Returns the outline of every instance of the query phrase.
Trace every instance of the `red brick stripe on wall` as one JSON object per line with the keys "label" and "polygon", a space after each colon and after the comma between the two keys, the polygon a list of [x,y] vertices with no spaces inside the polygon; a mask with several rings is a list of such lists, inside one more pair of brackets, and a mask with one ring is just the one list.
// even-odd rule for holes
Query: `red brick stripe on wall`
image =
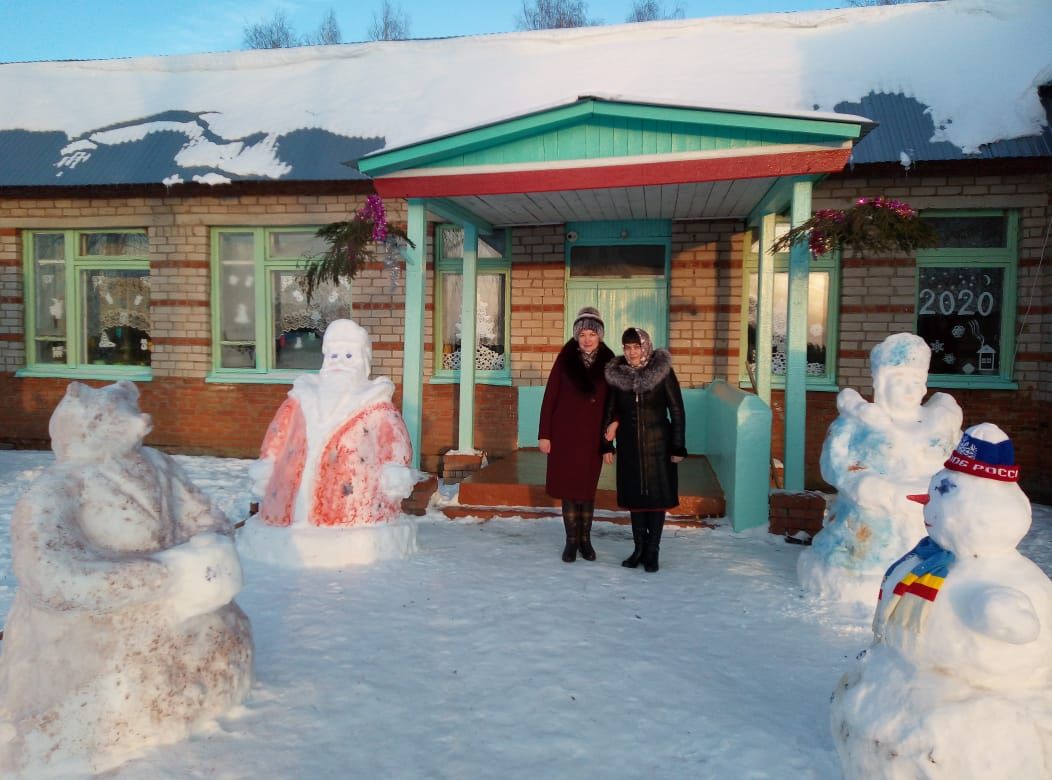
{"label": "red brick stripe on wall", "polygon": [[0,296],[0,304],[21,304],[24,302],[22,296]]}
{"label": "red brick stripe on wall", "polygon": [[210,305],[208,300],[172,299],[152,299],[150,303],[151,308],[172,307],[195,307],[206,308]]}
{"label": "red brick stripe on wall", "polygon": [[0,228],[0,236],[6,236],[10,237],[18,235],[18,228]]}
{"label": "red brick stripe on wall", "polygon": [[673,357],[679,356],[700,357],[710,357],[715,356],[720,357],[737,358],[739,355],[739,349],[730,347],[726,348],[704,347],[694,347],[690,348],[672,347],[669,350]]}
{"label": "red brick stripe on wall", "polygon": [[15,341],[20,342],[24,340],[24,335],[17,333],[0,333],[0,341]]}
{"label": "red brick stripe on wall", "polygon": [[561,312],[565,310],[564,304],[512,304],[511,309],[512,313],[539,312]]}
{"label": "red brick stripe on wall", "polygon": [[876,304],[862,305],[858,304],[846,305],[841,305],[841,314],[860,314],[883,313],[912,313],[914,309],[913,303],[909,304]]}
{"label": "red brick stripe on wall", "polygon": [[405,311],[404,303],[383,302],[352,302],[352,309],[365,311],[380,310],[390,310]]}
{"label": "red brick stripe on wall", "polygon": [[841,349],[838,353],[840,359],[868,359],[869,355],[869,350],[853,350]]}
{"label": "red brick stripe on wall", "polygon": [[211,266],[211,262],[206,260],[168,260],[159,259],[152,260],[150,264],[151,268],[174,268],[197,269],[208,270]]}
{"label": "red brick stripe on wall", "polygon": [[20,261],[16,259],[0,259],[0,267],[17,267],[21,265]]}
{"label": "red brick stripe on wall", "polygon": [[1018,352],[1016,355],[1016,361],[1035,362],[1048,363],[1046,362],[1052,361],[1052,353],[1048,352]]}
{"label": "red brick stripe on wall", "polygon": [[518,271],[558,270],[565,270],[565,262],[561,261],[557,262],[553,261],[534,261],[523,258],[515,258],[512,267],[513,272]]}
{"label": "red brick stripe on wall", "polygon": [[206,338],[186,337],[165,337],[159,336],[152,339],[155,345],[186,346],[201,346],[210,347],[212,343],[211,339]]}

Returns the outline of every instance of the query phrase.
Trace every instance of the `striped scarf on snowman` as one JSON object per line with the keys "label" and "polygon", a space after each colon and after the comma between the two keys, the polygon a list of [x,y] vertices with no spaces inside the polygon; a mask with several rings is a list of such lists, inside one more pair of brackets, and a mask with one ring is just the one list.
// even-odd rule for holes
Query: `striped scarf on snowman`
{"label": "striped scarf on snowman", "polygon": [[[929,537],[925,537],[915,548],[897,561],[888,569],[882,582],[874,622],[874,632],[878,637],[882,636],[884,626],[890,623],[898,624],[916,633],[920,633],[926,621],[930,607],[937,597],[955,559],[953,552],[943,548]],[[912,564],[895,583],[889,581],[891,574],[905,562]]]}

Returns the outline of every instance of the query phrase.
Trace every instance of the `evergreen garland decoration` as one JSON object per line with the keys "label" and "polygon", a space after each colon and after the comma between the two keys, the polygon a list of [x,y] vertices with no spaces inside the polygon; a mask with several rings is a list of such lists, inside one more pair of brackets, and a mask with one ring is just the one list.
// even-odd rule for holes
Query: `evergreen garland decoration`
{"label": "evergreen garland decoration", "polygon": [[776,252],[783,252],[799,241],[806,240],[812,254],[816,257],[834,250],[851,250],[855,256],[899,250],[909,252],[937,246],[938,238],[934,227],[918,218],[916,211],[905,202],[879,197],[860,198],[848,209],[821,209],[809,219],[776,240],[771,249]]}
{"label": "evergreen garland decoration", "polygon": [[363,206],[349,219],[322,226],[315,234],[328,244],[328,248],[321,254],[303,258],[304,273],[302,286],[309,302],[318,287],[325,283],[338,284],[341,278],[353,279],[367,263],[375,257],[375,244],[393,245],[400,248],[406,245],[416,248],[403,229],[387,221],[383,202],[379,195],[370,195]]}

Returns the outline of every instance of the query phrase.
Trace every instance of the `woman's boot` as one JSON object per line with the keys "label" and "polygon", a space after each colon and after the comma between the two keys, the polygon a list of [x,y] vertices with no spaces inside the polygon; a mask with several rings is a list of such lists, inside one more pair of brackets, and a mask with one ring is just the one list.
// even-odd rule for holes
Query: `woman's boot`
{"label": "woman's boot", "polygon": [[630,512],[634,546],[632,554],[622,562],[622,566],[635,569],[638,565],[643,555],[644,545],[646,534],[646,526],[645,517],[642,513]]}
{"label": "woman's boot", "polygon": [[563,516],[566,539],[566,543],[562,555],[563,562],[574,562],[576,559],[579,541],[578,530],[578,518],[575,506],[573,502],[563,501]]}
{"label": "woman's boot", "polygon": [[665,519],[665,512],[647,512],[647,533],[642,561],[646,572],[652,573],[659,571],[659,549],[661,536]]}
{"label": "woman's boot", "polygon": [[583,502],[578,505],[580,512],[578,522],[578,533],[580,553],[582,558],[588,561],[592,561],[596,560],[596,552],[590,541],[590,533],[592,524],[594,508],[594,502]]}

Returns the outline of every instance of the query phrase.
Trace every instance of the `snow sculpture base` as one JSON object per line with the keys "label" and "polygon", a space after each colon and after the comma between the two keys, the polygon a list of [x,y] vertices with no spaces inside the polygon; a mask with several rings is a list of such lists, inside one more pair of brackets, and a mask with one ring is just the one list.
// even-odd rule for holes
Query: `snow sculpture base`
{"label": "snow sculpture base", "polygon": [[863,619],[872,615],[873,605],[877,600],[884,571],[866,571],[852,570],[837,565],[814,550],[813,547],[802,550],[797,561],[797,580],[804,585],[808,593],[826,602],[838,605],[843,611],[856,614]]}
{"label": "snow sculpture base", "polygon": [[335,569],[369,564],[381,560],[406,558],[417,551],[417,527],[414,519],[403,515],[388,523],[355,526],[321,527],[308,525],[279,527],[266,524],[253,515],[238,532],[237,545],[241,555],[265,563],[291,568],[322,568]]}

